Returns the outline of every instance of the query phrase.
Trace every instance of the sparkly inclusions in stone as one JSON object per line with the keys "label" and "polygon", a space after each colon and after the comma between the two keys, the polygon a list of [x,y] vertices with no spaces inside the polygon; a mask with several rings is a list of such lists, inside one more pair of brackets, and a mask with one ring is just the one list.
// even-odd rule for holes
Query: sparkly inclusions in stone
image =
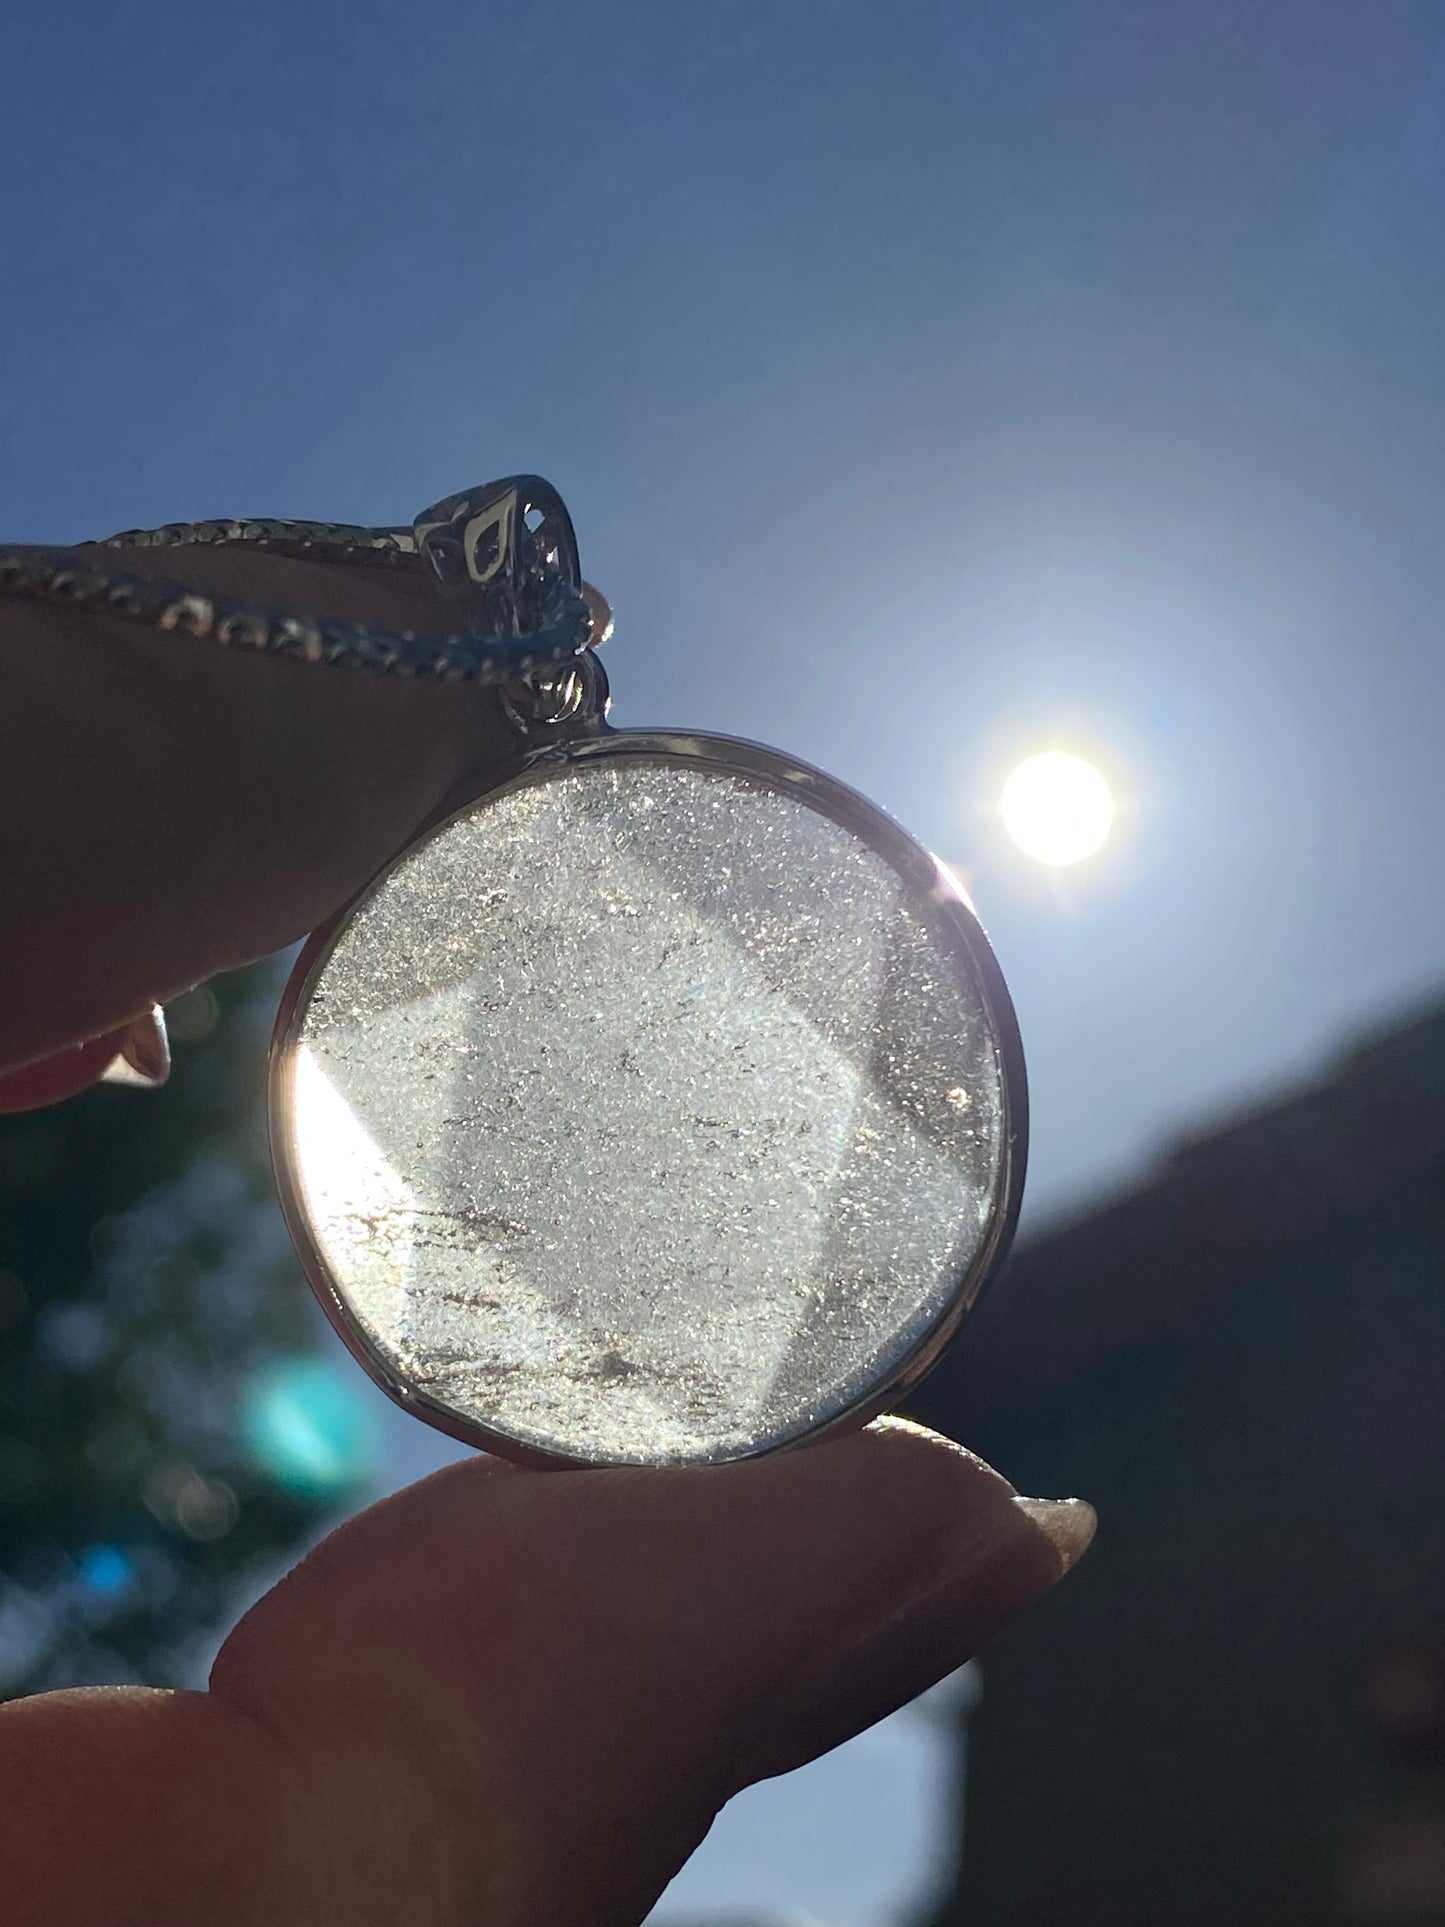
{"label": "sparkly inclusions in stone", "polygon": [[788,789],[708,763],[630,756],[561,764],[549,778],[493,794],[405,856],[343,930],[296,1018],[289,1158],[311,1237],[355,1330],[384,1370],[460,1421],[533,1449],[585,1460],[660,1462],[720,1460],[788,1442],[854,1407],[938,1322],[987,1238],[998,1201],[1007,1127],[995,1035],[984,996],[927,895],[862,839]]}

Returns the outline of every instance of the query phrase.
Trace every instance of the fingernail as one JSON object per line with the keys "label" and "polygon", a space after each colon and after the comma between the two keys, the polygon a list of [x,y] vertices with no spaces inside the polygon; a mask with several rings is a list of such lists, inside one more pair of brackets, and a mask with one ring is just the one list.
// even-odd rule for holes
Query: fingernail
{"label": "fingernail", "polygon": [[1034,1605],[1078,1563],[1096,1533],[1094,1509],[1079,1499],[1051,1501],[1017,1496],[1000,1476],[975,1462],[964,1471],[968,1484],[955,1497],[965,1502],[928,1542],[915,1539],[914,1584],[899,1588],[895,1574],[887,1594],[809,1654],[795,1682],[796,1701],[782,1762],[765,1770],[781,1771],[873,1723],[961,1665],[992,1637]]}
{"label": "fingernail", "polygon": [[1018,1496],[1013,1503],[1047,1538],[1060,1560],[1059,1578],[1073,1568],[1091,1544],[1097,1530],[1097,1516],[1091,1506],[1080,1499],[1049,1500]]}
{"label": "fingernail", "polygon": [[170,1070],[170,1058],[167,1032],[162,1007],[156,1004],[148,1014],[133,1021],[119,1039],[119,1051],[101,1075],[101,1081],[138,1088],[155,1088],[166,1083]]}

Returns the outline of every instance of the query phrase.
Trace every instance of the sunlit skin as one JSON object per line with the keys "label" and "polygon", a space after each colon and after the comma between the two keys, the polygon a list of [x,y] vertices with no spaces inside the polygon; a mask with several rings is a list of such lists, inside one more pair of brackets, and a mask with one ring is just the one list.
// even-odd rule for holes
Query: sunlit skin
{"label": "sunlit skin", "polygon": [[1048,751],[1030,757],[1016,767],[1003,786],[999,809],[1009,834],[1024,853],[1051,867],[1067,867],[1095,854],[1109,837],[1115,819],[1114,799],[1102,774],[1082,757],[1064,751]]}

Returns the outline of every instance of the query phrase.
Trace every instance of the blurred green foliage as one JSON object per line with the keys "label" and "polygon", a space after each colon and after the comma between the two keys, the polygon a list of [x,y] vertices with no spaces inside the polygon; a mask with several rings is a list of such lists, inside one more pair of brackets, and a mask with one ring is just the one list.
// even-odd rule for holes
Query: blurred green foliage
{"label": "blurred green foliage", "polygon": [[189,993],[168,1009],[175,1069],[162,1092],[99,1087],[53,1108],[0,1118],[0,1697],[60,1685],[133,1680],[167,1685],[187,1675],[200,1641],[217,1627],[243,1589],[301,1545],[368,1469],[363,1426],[341,1451],[312,1451],[322,1476],[306,1476],[315,1424],[333,1426],[351,1394],[344,1368],[317,1361],[318,1320],[273,1202],[263,1120],[266,1041],[277,988],[274,969],[261,967]]}

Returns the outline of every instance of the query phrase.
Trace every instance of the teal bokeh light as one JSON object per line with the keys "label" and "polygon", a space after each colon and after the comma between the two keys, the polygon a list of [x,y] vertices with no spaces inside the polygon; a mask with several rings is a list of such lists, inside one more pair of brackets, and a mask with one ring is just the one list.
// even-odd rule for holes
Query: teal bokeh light
{"label": "teal bokeh light", "polygon": [[377,1468],[379,1431],[361,1388],[333,1364],[313,1358],[292,1358],[270,1364],[253,1378],[243,1404],[243,1432],[251,1457],[281,1486],[300,1495],[321,1498],[333,1497],[367,1482]]}

